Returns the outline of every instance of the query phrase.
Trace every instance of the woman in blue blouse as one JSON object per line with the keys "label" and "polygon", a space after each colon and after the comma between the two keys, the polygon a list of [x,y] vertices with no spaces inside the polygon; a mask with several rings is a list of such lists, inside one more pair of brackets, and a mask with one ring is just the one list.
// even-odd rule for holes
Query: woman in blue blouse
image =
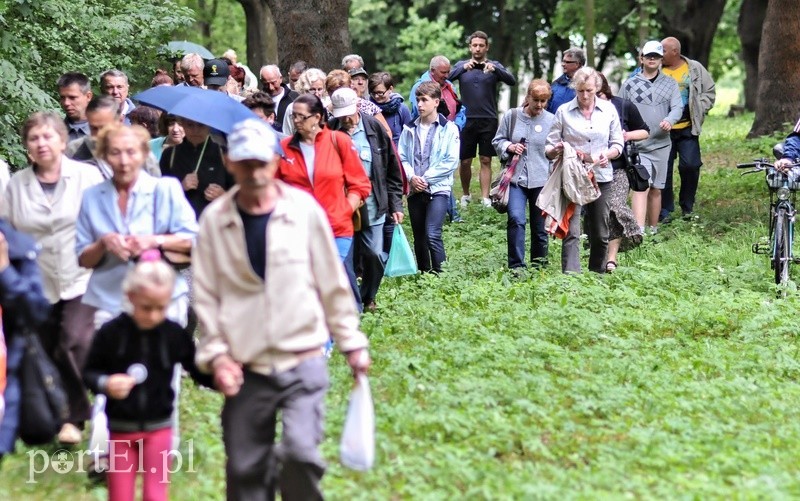
{"label": "woman in blue blouse", "polygon": [[[198,228],[194,212],[185,197],[178,181],[173,178],[154,178],[141,169],[149,152],[149,134],[142,127],[113,124],[103,129],[99,135],[97,153],[112,167],[112,178],[87,190],[84,194],[78,218],[76,248],[80,265],[93,270],[83,302],[96,308],[95,323],[97,328],[123,311],[122,291],[121,284],[129,269],[143,252],[149,249],[157,249],[187,253],[191,250]],[[170,319],[184,326],[187,322],[188,288],[186,281],[180,277],[176,282],[168,315]]]}

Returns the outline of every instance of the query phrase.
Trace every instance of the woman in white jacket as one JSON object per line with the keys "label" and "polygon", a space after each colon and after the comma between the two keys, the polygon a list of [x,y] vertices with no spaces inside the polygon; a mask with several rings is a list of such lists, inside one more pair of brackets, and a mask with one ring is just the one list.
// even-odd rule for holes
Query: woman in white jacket
{"label": "woman in white jacket", "polygon": [[51,112],[40,112],[32,115],[23,125],[22,138],[32,165],[18,172],[11,178],[0,208],[0,214],[8,220],[14,228],[32,236],[41,248],[37,261],[42,272],[45,294],[52,306],[50,318],[39,333],[46,348],[57,363],[69,399],[70,417],[57,437],[61,443],[74,445],[80,442],[83,422],[89,418],[90,406],[81,373],[94,333],[93,308],[82,303],[91,271],[79,266],[74,250],[77,218],[83,194],[89,188],[104,181],[100,173],[94,166],[71,160],[65,156],[67,130],[60,116]]}

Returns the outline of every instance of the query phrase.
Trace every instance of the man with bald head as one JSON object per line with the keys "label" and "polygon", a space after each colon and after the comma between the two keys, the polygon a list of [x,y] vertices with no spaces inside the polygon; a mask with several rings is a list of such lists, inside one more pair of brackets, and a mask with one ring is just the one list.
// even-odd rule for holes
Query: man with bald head
{"label": "man with bald head", "polygon": [[674,160],[678,157],[678,168],[681,180],[679,195],[679,204],[685,217],[693,212],[702,163],[699,141],[699,137],[705,116],[713,106],[715,101],[715,83],[708,72],[701,63],[681,55],[681,45],[679,40],[673,37],[668,37],[662,40],[663,52],[662,72],[677,81],[684,106],[683,116],[672,128],[670,132],[672,144],[668,162],[667,179],[662,194],[662,207],[661,214],[662,220],[674,211],[673,174]]}
{"label": "man with bald head", "polygon": [[282,132],[282,126],[285,113],[288,105],[296,99],[300,94],[290,89],[283,81],[280,69],[275,65],[267,65],[262,67],[259,73],[263,91],[269,94],[275,105],[275,120],[273,127],[277,132]]}

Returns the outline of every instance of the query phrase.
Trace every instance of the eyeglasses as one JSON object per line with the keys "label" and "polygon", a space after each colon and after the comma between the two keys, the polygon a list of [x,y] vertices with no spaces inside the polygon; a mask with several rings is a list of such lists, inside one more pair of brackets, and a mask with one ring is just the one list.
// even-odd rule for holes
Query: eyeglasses
{"label": "eyeglasses", "polygon": [[578,64],[578,61],[573,61],[563,60],[562,59],[561,64]]}
{"label": "eyeglasses", "polygon": [[372,92],[371,95],[376,98],[381,98],[386,95],[388,91],[375,91],[377,92]]}
{"label": "eyeglasses", "polygon": [[325,91],[325,89],[321,88],[315,89],[317,88],[309,88],[309,93],[316,94],[314,95],[323,94]]}
{"label": "eyeglasses", "polygon": [[645,59],[650,60],[655,60],[662,59],[662,56],[656,54],[654,55],[649,55],[641,56]]}
{"label": "eyeglasses", "polygon": [[297,113],[293,113],[292,112],[291,117],[293,121],[304,121],[313,116],[314,115],[304,115]]}

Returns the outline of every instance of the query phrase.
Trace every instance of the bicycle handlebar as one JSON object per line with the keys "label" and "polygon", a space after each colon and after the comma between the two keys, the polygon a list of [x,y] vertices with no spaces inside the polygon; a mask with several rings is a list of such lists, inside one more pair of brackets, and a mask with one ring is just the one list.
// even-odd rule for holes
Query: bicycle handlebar
{"label": "bicycle handlebar", "polygon": [[[753,173],[762,172],[770,168],[775,168],[773,163],[763,157],[762,159],[757,159],[752,162],[737,164],[737,168],[741,169],[748,168],[752,169],[741,174],[742,176]],[[786,166],[784,170],[778,171],[785,175],[788,174],[788,170],[800,167],[800,160]]]}
{"label": "bicycle handlebar", "polygon": [[[737,168],[741,169],[744,168],[754,168],[758,170],[762,170],[770,167],[774,168],[774,164],[766,159],[757,159],[752,162],[737,164]],[[797,161],[788,165],[787,167],[790,168],[800,167],[800,161]]]}

